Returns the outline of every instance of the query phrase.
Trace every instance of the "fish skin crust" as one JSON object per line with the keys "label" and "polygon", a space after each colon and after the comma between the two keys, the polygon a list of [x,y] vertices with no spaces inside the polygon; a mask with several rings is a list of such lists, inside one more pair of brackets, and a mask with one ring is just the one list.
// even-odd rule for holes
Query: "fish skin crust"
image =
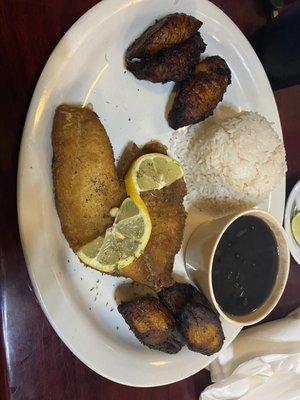
{"label": "fish skin crust", "polygon": [[199,32],[195,34],[195,35],[185,41],[155,55],[147,58],[142,59],[139,61],[128,62],[126,66],[128,70],[134,74],[137,79],[150,81],[154,83],[164,83],[170,81],[180,81],[185,79],[193,72],[194,68],[199,62],[200,54],[204,52],[206,47],[206,46]]}
{"label": "fish skin crust", "polygon": [[[163,189],[143,192],[141,196],[146,205],[149,212],[152,224],[152,230],[150,238],[143,254],[130,265],[121,269],[120,274],[146,286],[158,291],[165,287],[171,286],[174,282],[172,274],[174,259],[181,246],[185,224],[186,214],[183,204],[183,200],[186,193],[186,185],[183,179],[179,179]],[[119,170],[119,176],[124,178],[126,172],[133,161],[143,154],[152,153],[159,153],[166,154],[166,148],[158,142],[150,142],[141,149],[131,143],[128,159],[127,157],[128,164],[122,163],[122,171]]]}
{"label": "fish skin crust", "polygon": [[56,109],[52,133],[53,159],[52,169],[55,192],[55,201],[63,232],[70,246],[75,252],[83,245],[94,239],[105,231],[113,223],[113,219],[109,214],[110,208],[119,207],[125,196],[124,191],[119,182],[116,171],[112,146],[104,128],[95,112],[87,108],[63,104]]}
{"label": "fish skin crust", "polygon": [[168,118],[169,125],[175,130],[179,128],[205,120],[208,116],[212,114],[218,103],[222,100],[228,86],[231,82],[231,73],[225,61],[218,57],[209,57],[198,64],[195,69],[195,73],[185,80],[179,83],[172,107],[169,113]]}
{"label": "fish skin crust", "polygon": [[203,23],[195,18],[195,17],[187,15],[183,13],[173,13],[175,14],[170,14],[155,22],[155,24],[151,26],[130,45],[125,54],[125,59],[130,60],[134,58],[141,58],[150,56],[167,49],[187,39],[196,33]]}

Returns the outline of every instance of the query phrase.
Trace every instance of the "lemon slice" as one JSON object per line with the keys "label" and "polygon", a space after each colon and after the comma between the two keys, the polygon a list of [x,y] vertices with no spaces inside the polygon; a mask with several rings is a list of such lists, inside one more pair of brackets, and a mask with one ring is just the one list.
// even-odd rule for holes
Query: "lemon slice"
{"label": "lemon slice", "polygon": [[139,195],[140,192],[158,189],[161,189],[171,184],[183,176],[183,170],[181,166],[177,161],[166,155],[158,153],[151,153],[142,156],[133,162],[125,178],[125,183],[127,192],[135,201]]}
{"label": "lemon slice", "polygon": [[151,233],[151,220],[147,208],[140,198],[137,205],[131,198],[126,198],[123,202],[117,213],[114,223],[111,227],[106,230],[104,237],[99,237],[80,248],[77,254],[81,261],[91,267],[103,272],[114,272],[130,264],[141,255],[147,244]]}
{"label": "lemon slice", "polygon": [[300,212],[298,212],[293,218],[291,223],[291,227],[294,238],[297,243],[300,244]]}

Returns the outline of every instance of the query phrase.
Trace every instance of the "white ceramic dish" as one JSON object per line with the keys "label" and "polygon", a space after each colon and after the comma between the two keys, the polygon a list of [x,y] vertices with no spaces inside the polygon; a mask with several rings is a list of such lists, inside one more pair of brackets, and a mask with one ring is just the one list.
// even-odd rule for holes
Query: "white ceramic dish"
{"label": "white ceramic dish", "polygon": [[[80,18],[62,39],[47,62],[36,88],[29,109],[24,130],[19,162],[18,185],[18,208],[21,239],[29,272],[36,295],[48,319],[57,333],[74,354],[96,372],[114,381],[133,386],[156,386],[171,383],[190,376],[208,365],[216,356],[207,357],[184,349],[175,356],[149,350],[138,342],[116,310],[114,295],[115,288],[122,280],[107,276],[102,276],[95,271],[83,267],[69,248],[62,234],[54,202],[51,171],[52,150],[51,141],[51,128],[55,108],[62,102],[92,103],[107,130],[117,158],[129,139],[142,144],[153,138],[168,144],[171,131],[164,117],[165,108],[172,84],[159,85],[137,80],[129,73],[125,73],[123,65],[123,54],[128,45],[150,24],[157,18],[172,12],[181,11],[195,16],[203,21],[202,33],[207,46],[207,55],[218,54],[225,58],[232,71],[233,82],[223,100],[241,109],[257,111],[274,123],[275,130],[282,136],[279,118],[273,95],[264,71],[253,50],[241,32],[223,12],[206,0],[104,0]],[[285,194],[284,182],[262,207],[272,213],[277,219],[282,220]],[[226,338],[224,346],[228,345],[242,328],[223,321],[223,326]],[[193,215],[187,222],[183,249],[187,239],[199,221],[198,215]],[[176,257],[175,271],[184,276],[183,251]]]}
{"label": "white ceramic dish", "polygon": [[[286,234],[280,223],[268,212],[258,209],[253,209],[241,212],[205,222],[197,227],[190,237],[186,246],[185,255],[186,270],[191,278],[202,290],[204,294],[223,319],[235,324],[248,326],[256,324],[265,318],[274,308],[280,299],[285,288],[289,273],[290,257]],[[267,225],[273,233],[276,242],[278,254],[278,271],[276,279],[272,289],[267,297],[261,305],[247,314],[239,315],[233,315],[224,311],[218,303],[214,292],[212,272],[213,268],[213,264],[218,246],[229,226],[233,224],[238,219],[245,216],[250,216],[257,217]]]}
{"label": "white ceramic dish", "polygon": [[300,265],[300,248],[299,244],[295,240],[291,228],[291,222],[296,213],[300,211],[300,182],[299,180],[293,188],[288,198],[286,205],[284,221],[284,227],[286,231],[290,251],[292,255],[296,262]]}

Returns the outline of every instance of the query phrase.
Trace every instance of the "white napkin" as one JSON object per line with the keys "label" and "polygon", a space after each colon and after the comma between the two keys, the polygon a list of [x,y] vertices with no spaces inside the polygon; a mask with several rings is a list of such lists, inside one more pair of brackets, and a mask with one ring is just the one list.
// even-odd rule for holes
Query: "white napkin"
{"label": "white napkin", "polygon": [[233,399],[254,400],[300,400],[300,307],[286,317],[282,319],[253,327],[241,332],[231,345],[220,354],[217,359],[210,364],[209,368],[214,384],[205,389],[200,396],[200,400],[229,400]]}

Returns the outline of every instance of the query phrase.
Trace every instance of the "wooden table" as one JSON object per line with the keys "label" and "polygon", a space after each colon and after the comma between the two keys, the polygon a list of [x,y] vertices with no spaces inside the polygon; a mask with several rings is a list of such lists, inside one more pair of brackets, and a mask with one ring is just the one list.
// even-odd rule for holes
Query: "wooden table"
{"label": "wooden table", "polygon": [[[209,375],[206,371],[202,371],[184,381],[171,385],[150,389],[140,389],[123,386],[109,381],[96,374],[79,361],[60,340],[49,324],[35,298],[27,272],[20,243],[17,220],[16,201],[16,180],[19,146],[28,105],[38,78],[47,59],[60,38],[81,15],[97,2],[97,0],[3,0],[0,6],[0,47],[2,51],[0,64],[1,94],[0,145],[1,199],[0,220],[1,301],[0,360],[1,371],[0,382],[0,398],[4,400],[94,400],[99,399],[162,400],[173,399],[188,400],[197,399],[200,393],[210,382]],[[300,86],[279,91],[275,94],[280,114],[286,147],[289,170],[287,177],[287,191],[291,188],[300,177]],[[266,22],[266,16],[261,0],[214,0],[213,2],[230,16],[247,36]],[[300,268],[292,261],[290,277],[284,294],[278,306],[269,319],[283,316],[289,311],[300,305]]]}

